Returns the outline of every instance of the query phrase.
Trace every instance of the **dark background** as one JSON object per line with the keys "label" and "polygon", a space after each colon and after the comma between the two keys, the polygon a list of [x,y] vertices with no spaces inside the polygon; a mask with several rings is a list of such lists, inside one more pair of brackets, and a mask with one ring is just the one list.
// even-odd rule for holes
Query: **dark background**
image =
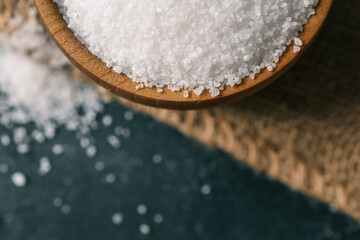
{"label": "dark background", "polygon": [[[20,156],[13,145],[7,148],[0,146],[0,163],[7,163],[11,170],[5,174],[0,174],[0,240],[47,240],[64,239],[68,240],[117,239],[125,240],[142,239],[170,240],[183,239],[189,240],[196,239],[216,240],[247,239],[301,240],[310,239],[360,239],[360,223],[324,204],[291,190],[279,182],[270,180],[265,176],[250,169],[220,151],[206,148],[195,141],[185,138],[181,133],[150,118],[137,113],[131,122],[124,119],[125,108],[116,103],[107,104],[105,114],[113,115],[114,121],[111,127],[101,127],[92,133],[99,153],[93,158],[88,158],[75,137],[75,133],[60,129],[55,139],[42,144],[32,144],[30,153]],[[119,149],[114,149],[107,143],[106,138],[119,125],[131,129],[131,137],[121,139],[123,146]],[[14,171],[21,171],[27,175],[27,185],[23,188],[16,188],[11,181],[10,176]],[[51,159],[53,169],[47,176],[38,175],[39,158],[46,156]],[[57,196],[72,208],[69,214],[65,214],[52,203]],[[57,142],[65,147],[64,154],[55,157],[50,150]],[[124,216],[124,222],[119,226],[113,224],[111,218],[115,212],[121,212]],[[140,234],[139,227],[143,222],[151,226],[151,233],[147,236]],[[149,211],[144,215],[139,215],[135,208],[140,204],[145,204]],[[160,212],[164,217],[164,222],[160,224],[153,222],[153,215]],[[114,184],[107,183],[104,176],[112,172],[117,178]],[[105,164],[105,171],[94,170],[94,163],[102,160]],[[200,190],[205,183],[213,188],[209,195],[202,194]],[[161,154],[163,161],[158,165],[153,163],[152,158],[153,154]],[[0,127],[0,133],[12,132]]]}

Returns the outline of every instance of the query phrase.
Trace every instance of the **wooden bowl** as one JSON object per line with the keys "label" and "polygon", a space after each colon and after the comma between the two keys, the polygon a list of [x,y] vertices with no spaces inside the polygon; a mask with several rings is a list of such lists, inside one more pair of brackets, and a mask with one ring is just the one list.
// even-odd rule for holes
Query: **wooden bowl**
{"label": "wooden bowl", "polygon": [[214,106],[229,103],[246,97],[258,91],[271,83],[289,69],[302,55],[312,42],[319,31],[324,22],[332,4],[332,0],[320,0],[316,10],[316,14],[310,18],[308,24],[305,25],[304,30],[299,37],[304,44],[301,48],[301,52],[297,53],[292,52],[294,45],[289,46],[277,65],[277,67],[272,73],[265,69],[260,73],[256,75],[255,81],[248,77],[244,79],[241,84],[233,87],[226,86],[219,96],[213,98],[206,90],[199,96],[189,91],[189,98],[184,98],[182,91],[178,92],[174,92],[164,87],[164,92],[158,93],[156,88],[150,88],[136,89],[137,83],[134,82],[124,74],[118,74],[111,69],[107,67],[105,63],[100,60],[85,48],[78,40],[67,26],[52,0],[34,0],[43,23],[49,33],[58,46],[71,62],[93,80],[113,93],[133,101],[152,106],[175,109],[195,109]]}

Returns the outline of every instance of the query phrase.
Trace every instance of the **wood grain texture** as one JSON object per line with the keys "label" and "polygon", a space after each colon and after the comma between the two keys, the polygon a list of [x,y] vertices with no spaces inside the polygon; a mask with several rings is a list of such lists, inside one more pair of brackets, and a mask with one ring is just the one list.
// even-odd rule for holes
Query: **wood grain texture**
{"label": "wood grain texture", "polygon": [[297,61],[310,45],[319,31],[324,22],[332,4],[332,0],[320,0],[316,10],[316,14],[310,18],[308,23],[299,37],[304,43],[301,52],[297,53],[292,52],[294,45],[289,46],[283,56],[281,57],[276,69],[272,73],[265,69],[256,75],[255,81],[249,78],[244,78],[242,84],[231,87],[227,87],[222,91],[220,95],[214,98],[206,90],[199,96],[189,91],[189,98],[184,98],[182,91],[178,92],[174,92],[164,87],[164,92],[158,93],[156,88],[150,88],[136,89],[137,83],[134,82],[124,74],[118,74],[111,69],[103,62],[86,49],[78,40],[67,26],[52,0],[34,0],[42,21],[50,35],[58,46],[71,62],[97,83],[104,87],[115,94],[128,99],[132,101],[156,107],[175,109],[195,109],[214,106],[229,103],[246,97],[260,90],[270,84],[284,73]]}

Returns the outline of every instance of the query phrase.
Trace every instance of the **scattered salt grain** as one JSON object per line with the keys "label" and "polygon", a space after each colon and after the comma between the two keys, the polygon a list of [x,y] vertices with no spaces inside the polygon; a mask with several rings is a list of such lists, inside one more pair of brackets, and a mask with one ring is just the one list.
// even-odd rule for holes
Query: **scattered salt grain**
{"label": "scattered salt grain", "polygon": [[11,175],[11,179],[13,183],[16,187],[22,187],[26,186],[27,180],[26,181],[26,177],[23,173],[19,172],[16,172]]}
{"label": "scattered salt grain", "polygon": [[203,195],[207,195],[211,193],[211,189],[212,190],[210,185],[203,185],[200,190]]}
{"label": "scattered salt grain", "polygon": [[9,168],[7,164],[0,164],[0,173],[4,174],[8,172],[9,170]]}
{"label": "scattered salt grain", "polygon": [[5,146],[5,147],[10,145],[11,143],[11,137],[10,139],[9,135],[3,134],[2,136],[1,134],[0,140],[2,145]]}
{"label": "scattered salt grain", "polygon": [[124,113],[124,119],[127,121],[132,121],[134,117],[134,113],[132,111],[128,110]]}
{"label": "scattered salt grain", "polygon": [[105,164],[103,162],[99,161],[97,163],[96,161],[94,168],[95,166],[95,170],[99,171],[103,171],[105,167]]}
{"label": "scattered salt grain", "polygon": [[107,115],[103,116],[102,120],[102,124],[106,127],[108,127],[112,125],[113,121],[113,119],[111,115]]}
{"label": "scattered salt grain", "polygon": [[147,206],[143,204],[141,204],[137,206],[137,210],[138,214],[143,215],[147,213]]}
{"label": "scattered salt grain", "polygon": [[[164,0],[152,1],[134,0],[130,1],[96,0],[79,1],[75,0],[54,0],[58,5],[69,27],[88,49],[116,71],[124,73],[138,83],[136,88],[151,87],[162,88],[166,86],[173,91],[179,91],[183,89],[194,90],[198,96],[206,88],[213,97],[218,96],[220,90],[226,85],[232,86],[240,83],[242,79],[248,76],[254,79],[256,74],[261,70],[276,62],[291,42],[302,31],[310,16],[315,13],[314,8],[319,0],[296,1],[290,0],[236,0],[208,1],[206,5],[200,0],[192,1],[182,0],[174,1]],[[225,78],[230,74],[236,78]],[[133,18],[134,11],[139,17]]]}
{"label": "scattered salt grain", "polygon": [[53,204],[55,207],[61,207],[63,203],[63,200],[61,198],[57,197],[55,199],[54,197]]}
{"label": "scattered salt grain", "polygon": [[160,164],[162,161],[162,156],[160,154],[156,154],[152,157],[152,161],[156,164]]}
{"label": "scattered salt grain", "polygon": [[80,145],[82,148],[86,148],[89,147],[90,143],[91,143],[90,140],[91,139],[85,138],[81,138],[80,141]]}
{"label": "scattered salt grain", "polygon": [[60,155],[64,152],[64,148],[63,146],[59,144],[55,144],[52,148],[52,153],[55,155]]}
{"label": "scattered salt grain", "polygon": [[301,39],[297,38],[294,39],[295,45],[299,46],[303,46],[303,43]]}
{"label": "scattered salt grain", "polygon": [[161,93],[165,91],[161,88],[158,88],[157,91],[159,93]]}
{"label": "scattered salt grain", "polygon": [[61,206],[61,212],[64,214],[69,214],[71,210],[71,207],[69,205],[65,204]]}
{"label": "scattered salt grain", "polygon": [[301,51],[301,48],[298,46],[294,46],[294,53],[297,53]]}
{"label": "scattered salt grain", "polygon": [[39,175],[43,176],[48,174],[51,170],[52,168],[49,158],[45,157],[42,157],[39,162],[39,167],[38,171]]}
{"label": "scattered salt grain", "polygon": [[114,174],[110,173],[111,174],[107,174],[105,177],[105,180],[106,182],[111,184],[115,182],[116,180],[116,176]]}
{"label": "scattered salt grain", "polygon": [[107,142],[114,148],[117,149],[121,147],[121,142],[117,137],[113,135],[109,135],[107,138]]}
{"label": "scattered salt grain", "polygon": [[16,149],[19,154],[25,154],[29,152],[30,150],[30,149],[29,145],[25,143],[20,143],[22,144],[17,145]]}
{"label": "scattered salt grain", "polygon": [[139,226],[139,230],[141,234],[145,235],[149,235],[151,231],[150,226],[146,224],[142,224]]}
{"label": "scattered salt grain", "polygon": [[164,220],[164,219],[163,215],[159,214],[155,214],[154,217],[154,222],[158,224],[161,224]]}
{"label": "scattered salt grain", "polygon": [[113,214],[111,219],[112,219],[113,224],[117,225],[121,225],[123,221],[123,214],[118,212],[114,214]]}
{"label": "scattered salt grain", "polygon": [[32,134],[31,135],[34,140],[39,143],[43,143],[45,140],[45,135],[40,131],[36,129],[32,132]]}
{"label": "scattered salt grain", "polygon": [[95,156],[97,153],[97,148],[94,146],[93,145],[89,146],[86,150],[86,153],[87,157],[91,158],[95,157]]}
{"label": "scattered salt grain", "polygon": [[18,127],[13,130],[13,139],[16,144],[19,144],[25,142],[27,136],[27,132],[26,128],[22,127]]}
{"label": "scattered salt grain", "polygon": [[183,94],[184,98],[188,98],[189,96],[189,91],[185,90],[184,92],[183,90]]}

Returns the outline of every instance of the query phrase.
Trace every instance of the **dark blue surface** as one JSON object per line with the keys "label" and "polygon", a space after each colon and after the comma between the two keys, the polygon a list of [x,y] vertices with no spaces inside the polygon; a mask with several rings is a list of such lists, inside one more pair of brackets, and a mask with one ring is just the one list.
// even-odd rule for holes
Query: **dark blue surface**
{"label": "dark blue surface", "polygon": [[[220,151],[206,148],[198,143],[183,136],[177,131],[137,113],[133,121],[126,121],[123,116],[126,109],[115,102],[107,106],[106,113],[114,116],[114,124],[110,127],[101,127],[94,132],[93,136],[97,143],[98,153],[94,159],[87,158],[74,133],[59,129],[56,139],[44,144],[33,144],[31,152],[21,157],[13,147],[0,147],[0,163],[7,163],[10,167],[10,173],[0,175],[0,240],[15,240],[96,239],[119,239],[123,240],[144,239],[169,240],[182,239],[186,240],[201,239],[211,240],[254,239],[294,240],[317,239],[360,239],[360,225],[349,217],[331,210],[328,206],[290,190],[279,182],[272,181],[238,163],[232,158]],[[118,124],[131,128],[131,137],[122,139],[123,146],[116,151],[105,140]],[[16,188],[9,178],[14,171],[22,171],[28,176],[28,185],[23,188]],[[43,156],[47,156],[51,159],[53,170],[46,176],[39,176],[37,172],[39,159]],[[65,214],[53,205],[54,197],[61,197],[65,203],[71,205],[71,213]],[[56,142],[65,145],[65,153],[55,157],[51,152],[51,148]],[[116,211],[124,214],[124,222],[119,226],[112,224],[111,217]],[[141,223],[147,223],[151,228],[151,234],[146,237],[138,231]],[[144,203],[148,208],[147,215],[139,215],[136,210],[137,205]],[[113,172],[117,177],[116,182],[112,184],[105,182],[105,175]],[[103,161],[106,167],[102,172],[94,170],[95,161]],[[211,194],[205,195],[199,191],[204,184],[209,184],[212,188]],[[160,212],[164,217],[164,222],[160,224],[154,223],[153,215]],[[163,161],[158,165],[153,163],[152,156],[157,153],[163,155]],[[8,131],[1,127],[0,133]]]}

